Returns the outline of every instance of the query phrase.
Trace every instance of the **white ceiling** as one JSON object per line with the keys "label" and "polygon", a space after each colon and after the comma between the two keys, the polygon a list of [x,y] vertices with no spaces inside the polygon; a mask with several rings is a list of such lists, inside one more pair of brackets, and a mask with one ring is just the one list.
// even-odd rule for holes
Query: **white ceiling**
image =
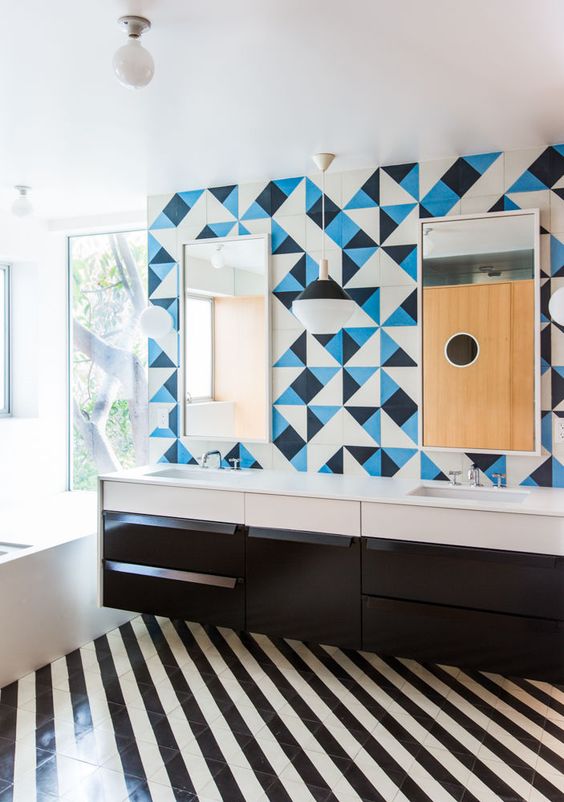
{"label": "white ceiling", "polygon": [[432,241],[432,252],[428,253],[425,247],[425,255],[433,259],[456,256],[476,254],[501,253],[505,252],[531,250],[535,247],[535,233],[534,218],[531,213],[505,216],[491,216],[472,219],[423,223],[423,233],[425,245]]}
{"label": "white ceiling", "polygon": [[[0,27],[0,208],[7,208],[13,183],[31,183],[39,213],[51,217],[141,209],[146,195],[206,185],[302,174],[311,170],[310,153],[331,149],[340,156],[333,170],[501,149],[512,149],[564,141],[564,3],[560,0],[348,0],[215,0],[211,2],[175,0],[0,0],[3,21]],[[112,74],[111,57],[124,38],[114,20],[123,13],[144,13],[153,20],[153,30],[144,38],[156,61],[156,76],[148,88],[135,94],[120,87]]]}

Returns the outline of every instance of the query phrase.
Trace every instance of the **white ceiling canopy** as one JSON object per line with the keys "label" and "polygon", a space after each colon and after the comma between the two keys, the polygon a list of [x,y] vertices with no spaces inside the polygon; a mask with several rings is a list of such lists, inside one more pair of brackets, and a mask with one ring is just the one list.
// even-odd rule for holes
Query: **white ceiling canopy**
{"label": "white ceiling canopy", "polygon": [[[281,3],[247,0],[199,3],[182,0],[72,0],[3,2],[0,32],[0,95],[3,101],[0,134],[0,208],[9,209],[15,184],[31,185],[37,214],[52,217],[115,212],[143,208],[146,195],[204,186],[310,173],[310,153],[327,150],[339,153],[339,170],[554,143],[564,140],[564,4],[559,0],[404,0],[394,3],[389,0],[286,0]],[[125,13],[147,16],[153,25],[142,41],[155,60],[155,78],[144,90],[129,91],[116,82],[111,58],[124,39],[116,20]]]}

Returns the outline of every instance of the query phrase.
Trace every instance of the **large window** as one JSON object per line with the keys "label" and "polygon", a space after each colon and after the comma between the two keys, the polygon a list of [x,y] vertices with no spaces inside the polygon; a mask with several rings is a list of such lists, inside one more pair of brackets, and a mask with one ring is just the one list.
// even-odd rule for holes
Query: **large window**
{"label": "large window", "polygon": [[213,386],[213,315],[214,307],[212,298],[187,295],[186,299],[185,322],[185,352],[186,376],[186,390],[190,401],[212,400],[214,395]]}
{"label": "large window", "polygon": [[10,269],[8,265],[0,265],[0,416],[5,416],[10,414],[11,410],[11,394],[10,379],[11,378],[10,361]]}
{"label": "large window", "polygon": [[69,258],[71,297],[72,381],[71,488],[95,490],[97,474],[145,463],[148,459],[148,402],[146,344],[139,327],[139,317],[146,305],[146,278],[147,270],[146,233],[141,231],[73,237],[69,238]]}

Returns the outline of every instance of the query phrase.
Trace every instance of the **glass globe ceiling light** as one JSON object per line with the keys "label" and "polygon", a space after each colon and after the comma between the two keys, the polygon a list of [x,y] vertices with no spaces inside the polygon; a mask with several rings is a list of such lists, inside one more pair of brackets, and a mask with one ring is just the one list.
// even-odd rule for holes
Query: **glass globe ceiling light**
{"label": "glass globe ceiling light", "polygon": [[113,67],[118,79],[123,86],[134,89],[142,88],[149,84],[154,74],[154,62],[152,56],[142,45],[140,40],[143,33],[149,30],[151,26],[150,21],[144,17],[134,16],[123,16],[118,19],[118,23],[128,36],[128,42],[117,50],[113,58]]}
{"label": "glass globe ceiling light", "polygon": [[16,185],[14,188],[18,194],[11,207],[12,212],[15,216],[22,217],[31,215],[33,211],[33,207],[29,198],[29,192],[31,191],[31,187],[24,185]]}
{"label": "glass globe ceiling light", "polygon": [[223,252],[223,246],[219,244],[214,250],[210,259],[211,265],[216,269],[222,269],[225,265],[225,258]]}
{"label": "glass globe ceiling light", "polygon": [[564,326],[564,287],[559,287],[552,295],[549,301],[548,308],[550,316],[553,322],[561,326]]}
{"label": "glass globe ceiling light", "polygon": [[297,297],[292,304],[292,311],[295,316],[310,333],[317,334],[327,334],[336,333],[348,322],[355,310],[356,304],[344,289],[329,277],[328,262],[325,256],[325,174],[335,157],[332,153],[320,153],[313,156],[314,163],[322,172],[322,246],[319,270],[319,278],[310,283]]}
{"label": "glass globe ceiling light", "polygon": [[162,307],[155,305],[149,305],[143,311],[140,316],[140,327],[144,336],[154,339],[158,339],[164,337],[172,331],[174,322],[170,313]]}

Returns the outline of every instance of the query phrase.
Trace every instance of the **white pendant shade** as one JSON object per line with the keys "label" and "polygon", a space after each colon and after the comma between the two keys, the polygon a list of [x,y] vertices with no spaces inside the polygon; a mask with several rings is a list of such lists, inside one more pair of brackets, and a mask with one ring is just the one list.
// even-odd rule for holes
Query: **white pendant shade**
{"label": "white pendant shade", "polygon": [[337,332],[346,325],[355,310],[356,304],[352,299],[329,299],[323,297],[304,300],[297,299],[293,302],[292,311],[294,315],[311,334],[324,334]]}
{"label": "white pendant shade", "polygon": [[146,308],[141,314],[140,319],[140,324],[141,330],[144,336],[156,339],[167,335],[173,329],[173,319],[169,312],[160,306],[152,305]]}
{"label": "white pendant shade", "polygon": [[550,316],[553,322],[564,326],[564,287],[561,287],[554,292],[550,298],[548,307]]}

